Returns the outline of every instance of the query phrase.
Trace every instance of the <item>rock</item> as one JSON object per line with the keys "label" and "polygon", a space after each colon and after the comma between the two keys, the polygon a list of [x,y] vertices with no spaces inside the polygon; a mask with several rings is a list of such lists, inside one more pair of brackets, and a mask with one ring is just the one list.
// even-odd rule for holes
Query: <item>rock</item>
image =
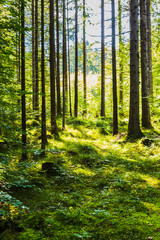
{"label": "rock", "polygon": [[146,138],[145,138],[140,142],[145,146],[150,147],[154,141],[150,139]]}
{"label": "rock", "polygon": [[44,171],[48,174],[53,175],[51,176],[56,176],[60,175],[60,170],[58,165],[56,165],[52,162],[44,162],[42,165],[42,171]]}

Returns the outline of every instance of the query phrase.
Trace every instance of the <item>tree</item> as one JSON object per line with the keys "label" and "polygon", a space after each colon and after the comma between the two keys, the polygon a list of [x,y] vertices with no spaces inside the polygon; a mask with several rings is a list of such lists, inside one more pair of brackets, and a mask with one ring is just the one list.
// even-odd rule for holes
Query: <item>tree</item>
{"label": "tree", "polygon": [[104,34],[104,0],[101,0],[101,116],[105,117],[105,51]]}
{"label": "tree", "polygon": [[84,99],[84,109],[83,113],[85,117],[87,113],[87,91],[86,76],[86,15],[85,0],[83,0],[83,83]]}
{"label": "tree", "polygon": [[129,137],[138,138],[142,136],[142,133],[140,129],[139,116],[139,45],[138,47],[139,43],[138,35],[139,31],[138,14],[138,0],[130,0],[130,103],[129,118],[128,131],[128,135]]}
{"label": "tree", "polygon": [[21,100],[22,110],[22,160],[25,160],[27,158],[26,145],[27,141],[26,143],[26,103],[25,86],[25,11],[24,0],[22,0],[21,3],[21,88],[22,96]]}
{"label": "tree", "polygon": [[148,61],[147,42],[147,29],[146,6],[146,0],[140,0],[140,22],[141,48],[141,70],[142,88],[142,126],[146,128],[150,128],[151,126],[150,114],[149,97],[149,87],[148,68]]}
{"label": "tree", "polygon": [[117,105],[117,87],[116,70],[116,55],[115,38],[115,4],[114,0],[112,0],[112,69],[113,85],[113,135],[119,134],[118,133],[118,122]]}
{"label": "tree", "polygon": [[75,97],[74,112],[74,116],[77,117],[78,115],[78,5],[77,0],[75,0]]}
{"label": "tree", "polygon": [[123,60],[122,51],[123,47],[122,34],[122,7],[121,0],[118,0],[118,12],[119,28],[119,59],[120,57],[119,66],[119,109],[120,115],[123,115],[123,70],[124,72],[123,67]]}
{"label": "tree", "polygon": [[71,81],[70,66],[70,50],[69,37],[70,39],[69,33],[69,29],[70,31],[69,26],[69,12],[68,14],[69,10],[68,8],[69,2],[68,0],[67,3],[67,26],[68,40],[68,73],[69,87],[69,101],[70,115],[72,118],[72,108],[71,93]]}
{"label": "tree", "polygon": [[35,103],[35,0],[32,0],[32,83],[33,99],[33,108],[34,112],[36,110]]}
{"label": "tree", "polygon": [[42,140],[41,145],[41,150],[42,148],[45,152],[45,145],[47,141],[46,134],[46,110],[45,93],[45,64],[44,47],[44,0],[41,0],[41,75],[42,91],[42,116],[41,133],[42,137],[41,135]]}
{"label": "tree", "polygon": [[57,41],[57,74],[56,78],[57,88],[57,114],[60,115],[61,115],[61,99],[60,84],[60,67],[59,58],[60,60],[59,51],[59,2],[60,1],[56,0],[56,25]]}
{"label": "tree", "polygon": [[65,9],[66,3],[65,5],[65,0],[63,0],[63,115],[62,128],[64,131],[65,127],[65,123],[66,107],[66,90],[67,74],[67,57],[66,40],[66,16]]}
{"label": "tree", "polygon": [[148,68],[149,74],[148,72],[149,82],[149,94],[153,101],[153,84],[152,67],[152,50],[151,33],[151,21],[150,4],[150,0],[146,0],[146,5],[147,11],[146,9],[147,15],[147,40],[148,56]]}
{"label": "tree", "polygon": [[56,110],[55,93],[55,44],[54,27],[54,0],[50,0],[50,87],[51,105],[51,133],[56,135],[58,134],[56,118]]}
{"label": "tree", "polygon": [[38,58],[38,0],[35,0],[35,104],[36,116],[35,118],[38,122],[39,118],[39,75]]}

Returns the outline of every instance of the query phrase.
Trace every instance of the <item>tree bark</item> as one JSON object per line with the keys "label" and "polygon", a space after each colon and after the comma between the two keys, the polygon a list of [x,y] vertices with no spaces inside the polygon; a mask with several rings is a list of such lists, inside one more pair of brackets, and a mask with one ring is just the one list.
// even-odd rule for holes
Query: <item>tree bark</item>
{"label": "tree bark", "polygon": [[152,102],[153,100],[153,83],[152,68],[152,49],[151,34],[151,20],[150,5],[150,0],[146,0],[147,12],[147,36],[148,58],[148,68],[149,74],[148,72],[149,78],[149,94],[151,98]]}
{"label": "tree bark", "polygon": [[35,118],[38,122],[39,120],[39,75],[38,58],[38,0],[35,0],[35,104],[36,116]]}
{"label": "tree bark", "polygon": [[71,118],[72,116],[72,107],[71,92],[71,81],[70,66],[70,51],[69,36],[69,8],[68,10],[69,1],[67,1],[67,26],[68,40],[68,73],[69,87],[69,99],[70,113]]}
{"label": "tree bark", "polygon": [[101,0],[101,116],[105,117],[105,51],[104,34],[104,0]]}
{"label": "tree bark", "polygon": [[119,27],[119,60],[120,58],[119,63],[119,112],[122,117],[123,115],[123,74],[124,76],[123,71],[124,71],[123,68],[123,55],[122,57],[123,52],[123,48],[122,33],[122,9],[121,0],[118,0],[118,11]]}
{"label": "tree bark", "polygon": [[55,134],[56,135],[58,134],[56,118],[56,110],[55,93],[55,43],[54,26],[54,0],[50,0],[50,86],[51,104],[51,134]]}
{"label": "tree bark", "polygon": [[41,131],[41,135],[42,139],[41,144],[41,149],[43,149],[45,154],[45,146],[47,141],[46,134],[46,111],[45,94],[45,63],[44,46],[44,0],[41,0],[41,75],[42,93],[42,110],[41,117],[42,115]]}
{"label": "tree bark", "polygon": [[22,108],[22,160],[25,160],[27,158],[26,145],[27,141],[26,143],[26,104],[25,87],[25,28],[25,11],[24,0],[22,0],[21,3],[21,86],[22,96],[21,100]]}
{"label": "tree bark", "polygon": [[65,123],[66,107],[66,89],[67,73],[67,57],[66,40],[66,7],[65,0],[63,0],[63,115],[62,128],[64,131],[65,127]]}
{"label": "tree bark", "polygon": [[147,42],[147,19],[146,15],[147,11],[146,6],[146,0],[140,0],[140,22],[141,48],[141,70],[142,88],[142,126],[146,128],[150,128],[151,126],[150,112],[149,99],[149,86],[148,67],[148,61]]}
{"label": "tree bark", "polygon": [[141,137],[142,133],[140,129],[139,116],[139,43],[138,34],[139,30],[138,13],[138,0],[130,0],[130,105],[129,118],[128,133],[128,137],[137,138]]}
{"label": "tree bark", "polygon": [[75,101],[74,112],[74,116],[77,117],[78,115],[78,5],[77,0],[75,0]]}
{"label": "tree bark", "polygon": [[37,110],[36,109],[35,104],[35,0],[32,0],[32,87],[33,97],[32,101],[33,111]]}
{"label": "tree bark", "polygon": [[57,40],[57,74],[56,78],[57,90],[57,114],[60,115],[61,115],[61,98],[60,83],[60,67],[59,58],[60,60],[59,51],[59,2],[60,1],[56,0],[56,24]]}
{"label": "tree bark", "polygon": [[112,0],[112,70],[113,86],[113,135],[119,134],[118,133],[118,116],[117,111],[118,113],[117,102],[117,85],[116,68],[116,54],[115,37],[115,4],[114,0]]}
{"label": "tree bark", "polygon": [[84,94],[84,109],[83,113],[85,117],[87,114],[87,91],[86,76],[86,17],[85,0],[83,0],[83,86],[84,90],[83,88]]}

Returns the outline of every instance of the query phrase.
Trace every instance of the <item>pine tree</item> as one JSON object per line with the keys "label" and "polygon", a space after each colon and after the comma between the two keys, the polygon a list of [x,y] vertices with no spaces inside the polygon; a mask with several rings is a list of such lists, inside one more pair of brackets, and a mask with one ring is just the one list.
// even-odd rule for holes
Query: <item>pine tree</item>
{"label": "pine tree", "polygon": [[75,0],[75,95],[74,116],[77,117],[78,115],[78,5],[77,0]]}
{"label": "pine tree", "polygon": [[105,117],[105,51],[104,34],[104,0],[101,0],[101,116]]}

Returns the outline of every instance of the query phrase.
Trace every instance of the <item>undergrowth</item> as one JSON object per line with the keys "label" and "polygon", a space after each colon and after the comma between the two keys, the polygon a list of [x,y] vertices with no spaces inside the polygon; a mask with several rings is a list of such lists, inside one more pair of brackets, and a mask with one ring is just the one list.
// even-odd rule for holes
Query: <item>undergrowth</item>
{"label": "undergrowth", "polygon": [[[135,142],[127,142],[125,133],[112,137],[110,128],[104,120],[99,119],[94,121],[71,118],[67,120],[67,127],[65,131],[61,132],[58,139],[50,138],[48,142],[46,154],[42,159],[39,148],[40,144],[40,139],[36,134],[28,146],[28,160],[24,162],[20,161],[20,157],[21,153],[19,148],[4,149],[0,153],[1,160],[0,167],[0,239],[5,240],[48,240],[52,239],[63,240],[86,239],[101,240],[142,240],[149,239],[160,240],[160,203],[159,199],[160,195],[160,175],[159,171],[160,161],[160,153],[159,149],[160,145],[160,134],[159,129],[144,131],[145,136],[151,140],[149,146],[145,146],[141,138]],[[43,163],[51,163],[52,171],[44,171],[42,168]],[[125,131],[125,125],[120,128]]]}

